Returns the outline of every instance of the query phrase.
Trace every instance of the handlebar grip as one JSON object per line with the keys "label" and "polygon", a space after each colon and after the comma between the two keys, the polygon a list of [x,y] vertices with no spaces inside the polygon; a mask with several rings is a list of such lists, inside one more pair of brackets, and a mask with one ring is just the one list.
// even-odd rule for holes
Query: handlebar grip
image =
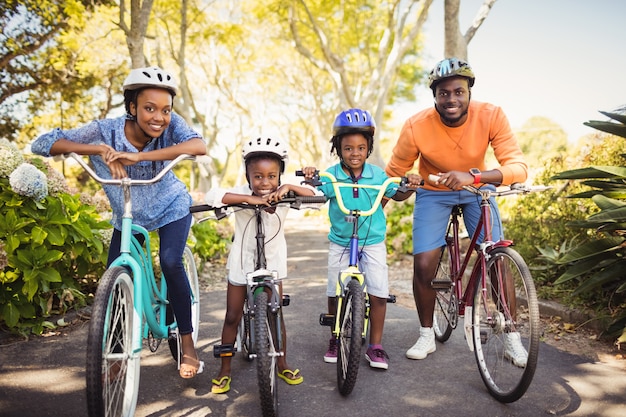
{"label": "handlebar grip", "polygon": [[300,196],[296,199],[300,200],[303,203],[308,204],[325,203],[328,199],[324,196]]}
{"label": "handlebar grip", "polygon": [[441,177],[433,174],[429,174],[429,176],[428,176],[430,181],[435,182],[435,183],[439,181]]}
{"label": "handlebar grip", "polygon": [[302,170],[296,170],[295,173],[296,176],[304,176],[304,174]]}
{"label": "handlebar grip", "polygon": [[190,212],[193,213],[201,212],[205,211],[209,211],[214,209],[214,207],[207,204],[200,204],[202,205],[198,205],[190,206]]}

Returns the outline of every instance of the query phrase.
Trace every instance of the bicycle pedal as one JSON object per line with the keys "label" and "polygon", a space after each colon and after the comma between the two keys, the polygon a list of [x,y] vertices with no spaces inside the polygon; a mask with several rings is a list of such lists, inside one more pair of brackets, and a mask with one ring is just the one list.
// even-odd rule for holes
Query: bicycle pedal
{"label": "bicycle pedal", "polygon": [[395,303],[397,302],[397,298],[396,295],[390,293],[387,299],[387,303]]}
{"label": "bicycle pedal", "polygon": [[290,295],[284,294],[282,297],[282,306],[289,306],[290,304]]}
{"label": "bicycle pedal", "polygon": [[452,280],[448,279],[435,279],[431,281],[431,287],[436,290],[449,290],[452,286]]}
{"label": "bicycle pedal", "polygon": [[333,326],[335,322],[335,315],[328,314],[322,313],[320,316],[319,321],[320,325],[325,326]]}
{"label": "bicycle pedal", "polygon": [[234,348],[234,344],[224,344],[222,345],[215,345],[213,350],[213,354],[215,358],[227,357],[231,357],[235,355],[236,349]]}

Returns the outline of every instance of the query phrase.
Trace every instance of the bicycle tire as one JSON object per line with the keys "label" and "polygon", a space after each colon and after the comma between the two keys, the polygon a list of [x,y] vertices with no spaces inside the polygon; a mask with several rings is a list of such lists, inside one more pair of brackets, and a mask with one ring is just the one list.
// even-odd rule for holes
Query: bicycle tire
{"label": "bicycle tire", "polygon": [[133,301],[133,282],[129,273],[124,267],[114,267],[105,271],[99,283],[94,300],[87,341],[86,366],[86,390],[88,413],[89,417],[133,416],[137,402],[140,372],[140,352],[133,354],[133,338],[142,335],[133,335],[134,321],[140,318],[135,315]]}
{"label": "bicycle tire", "polygon": [[363,291],[357,279],[352,279],[348,284],[342,305],[342,310],[339,314],[340,320],[340,333],[337,341],[338,345],[337,366],[337,379],[339,392],[344,396],[350,395],[356,383],[361,358],[362,342],[362,335],[364,326],[365,300]]}
{"label": "bicycle tire", "polygon": [[279,352],[276,349],[275,342],[272,334],[271,323],[273,314],[268,313],[268,295],[265,291],[261,291],[254,295],[255,309],[255,339],[254,343],[256,350],[257,376],[262,413],[264,417],[276,417],[278,413],[277,380],[277,360]]}
{"label": "bicycle tire", "polygon": [[[200,314],[200,293],[198,275],[194,255],[190,248],[186,246],[183,253],[183,263],[187,277],[191,295],[191,304],[192,334],[193,341],[195,346],[197,342],[199,332]],[[179,360],[179,356],[180,336],[178,331],[173,332],[173,337],[168,337],[168,344],[173,358],[177,361]],[[167,323],[171,323],[173,316],[171,306],[169,303],[167,307],[168,317]]]}
{"label": "bicycle tire", "polygon": [[[458,320],[458,301],[453,286],[446,289],[437,289],[434,308],[433,325],[436,340],[443,343],[448,340],[457,324]],[[435,277],[439,281],[452,280],[451,271],[451,262],[450,247],[447,245],[441,247],[441,253]]]}
{"label": "bicycle tire", "polygon": [[[535,287],[528,267],[521,256],[510,247],[500,247],[492,250],[486,266],[486,291],[482,291],[481,285],[477,285],[474,297],[474,304],[472,322],[472,330],[475,356],[481,376],[489,392],[494,398],[503,403],[514,402],[523,396],[531,383],[535,373],[538,357],[540,330],[539,311]],[[513,362],[505,353],[504,338],[511,336],[515,332],[519,332],[521,342],[528,355],[525,366]],[[506,284],[502,285],[509,271],[515,290],[515,302],[513,306],[510,301],[501,302],[508,299]]]}
{"label": "bicycle tire", "polygon": [[238,326],[237,339],[237,351],[241,352],[246,361],[251,361],[254,359],[253,336],[254,333],[251,329],[251,319],[248,307],[247,300],[244,303],[242,316]]}

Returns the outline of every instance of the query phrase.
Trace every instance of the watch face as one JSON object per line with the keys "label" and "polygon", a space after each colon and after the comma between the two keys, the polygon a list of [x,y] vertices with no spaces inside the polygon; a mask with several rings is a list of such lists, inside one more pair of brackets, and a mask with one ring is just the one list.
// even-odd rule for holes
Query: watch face
{"label": "watch face", "polygon": [[471,168],[469,172],[473,175],[478,175],[482,172],[479,169],[475,168]]}

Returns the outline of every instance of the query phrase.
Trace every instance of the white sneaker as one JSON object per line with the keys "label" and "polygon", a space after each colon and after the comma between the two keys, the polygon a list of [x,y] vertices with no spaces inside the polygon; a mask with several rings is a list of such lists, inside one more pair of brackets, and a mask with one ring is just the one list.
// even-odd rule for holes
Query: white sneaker
{"label": "white sneaker", "polygon": [[526,366],[528,354],[521,342],[521,337],[519,332],[511,332],[509,333],[505,333],[503,338],[504,342],[505,350],[504,354],[505,358],[510,359],[515,366],[523,368]]}
{"label": "white sneaker", "polygon": [[432,327],[420,327],[420,335],[417,341],[406,353],[407,358],[412,359],[421,360],[426,358],[428,354],[435,352],[436,348],[434,331]]}

